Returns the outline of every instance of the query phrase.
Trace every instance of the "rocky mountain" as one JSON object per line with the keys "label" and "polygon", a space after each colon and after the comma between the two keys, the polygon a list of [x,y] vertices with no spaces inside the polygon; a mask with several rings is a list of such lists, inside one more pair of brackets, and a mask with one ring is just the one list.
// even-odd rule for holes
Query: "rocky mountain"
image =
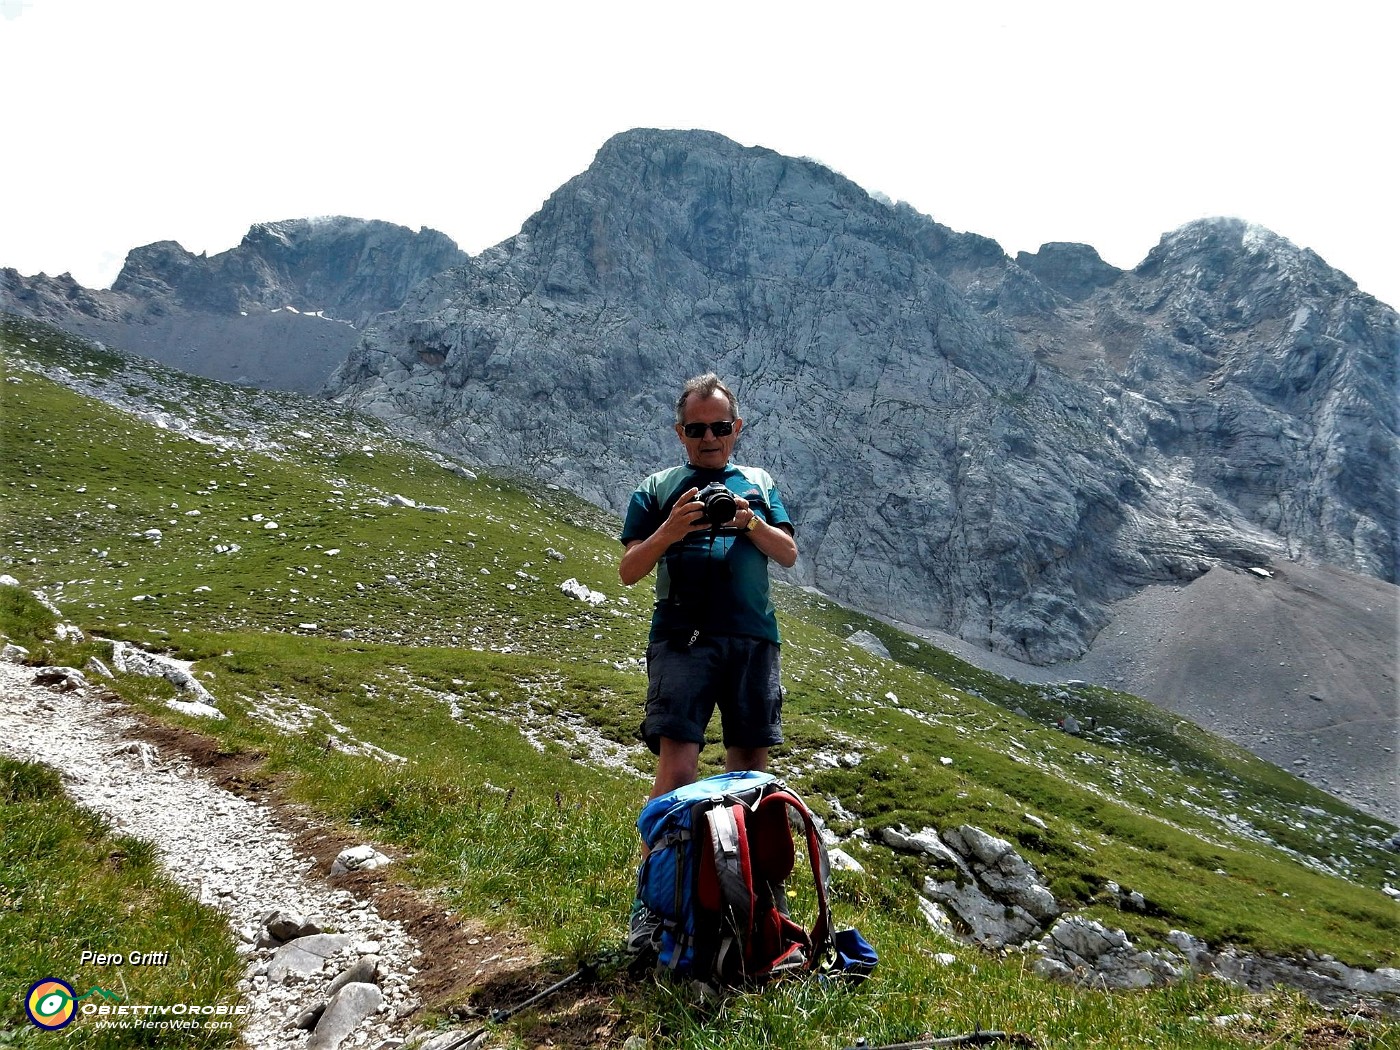
{"label": "rocky mountain", "polygon": [[539,474],[616,510],[642,475],[677,458],[670,403],[685,376],[713,368],[735,384],[746,425],[738,457],[774,471],[798,522],[802,556],[794,577],[853,605],[1034,664],[1078,658],[1110,619],[1110,606],[1152,584],[1190,582],[1214,567],[1314,562],[1395,583],[1398,316],[1314,254],[1237,219],[1200,220],[1171,233],[1131,272],[1110,267],[1088,245],[1056,244],[1011,260],[993,240],[952,231],[903,204],[889,205],[819,164],[737,144],[711,132],[632,131],[610,139],[589,169],[559,189],[514,238],[417,286],[400,309],[373,322],[326,390],[338,400],[414,428],[454,453]]}
{"label": "rocky mountain", "polygon": [[268,388],[314,393],[359,339],[358,329],[379,313],[400,307],[411,288],[428,276],[465,261],[466,255],[445,235],[426,228],[417,232],[385,222],[338,217],[266,223],[253,226],[238,247],[211,257],[191,254],[171,240],[133,249],[111,290],[84,289],[69,275],[24,277],[11,268],[0,272],[6,309],[206,377]]}

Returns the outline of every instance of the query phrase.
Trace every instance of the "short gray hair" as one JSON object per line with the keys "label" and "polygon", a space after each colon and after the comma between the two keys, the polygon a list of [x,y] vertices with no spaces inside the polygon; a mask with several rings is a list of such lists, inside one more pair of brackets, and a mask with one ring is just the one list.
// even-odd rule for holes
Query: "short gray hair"
{"label": "short gray hair", "polygon": [[710,398],[716,393],[722,393],[728,401],[732,418],[739,419],[739,411],[737,399],[733,393],[715,373],[710,372],[688,379],[676,403],[676,423],[684,423],[685,405],[691,396],[695,395],[702,400]]}

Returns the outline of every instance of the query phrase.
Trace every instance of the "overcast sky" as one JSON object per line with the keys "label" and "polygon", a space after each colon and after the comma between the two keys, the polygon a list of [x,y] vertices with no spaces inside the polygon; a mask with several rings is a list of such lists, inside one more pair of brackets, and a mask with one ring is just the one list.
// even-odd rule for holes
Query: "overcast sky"
{"label": "overcast sky", "polygon": [[700,128],[823,163],[954,228],[993,237],[1012,255],[1050,241],[1086,241],[1116,266],[1135,266],[1164,233],[1201,216],[1238,215],[1313,250],[1383,300],[1400,306],[1400,206],[1395,199],[1400,5],[1382,0],[1117,2],[990,0],[915,3],[752,0],[444,3],[440,0],[0,0],[0,83],[4,89],[4,159],[0,163],[0,262],[26,274],[70,272],[86,286],[108,286],[128,249],[165,238],[210,255],[233,247],[252,223],[335,213],[440,229],[473,254],[514,234],[555,188],[585,168],[607,137],[632,127]]}

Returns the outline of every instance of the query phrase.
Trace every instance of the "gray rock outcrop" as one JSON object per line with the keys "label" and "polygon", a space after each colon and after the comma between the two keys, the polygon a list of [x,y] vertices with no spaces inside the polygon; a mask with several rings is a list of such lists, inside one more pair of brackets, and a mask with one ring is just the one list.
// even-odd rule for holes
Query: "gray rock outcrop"
{"label": "gray rock outcrop", "polygon": [[803,557],[791,577],[856,606],[1035,663],[1079,656],[1108,618],[1109,605],[1154,582],[1191,581],[1215,565],[1258,566],[1310,558],[1394,582],[1396,571],[1396,387],[1400,319],[1312,253],[1240,220],[1202,220],[1167,235],[1138,268],[1118,272],[1085,246],[1051,245],[1014,263],[992,240],[953,231],[903,205],[889,206],[825,167],[701,132],[632,131],[608,141],[590,169],[558,190],[515,238],[421,284],[399,310],[372,325],[327,388],[339,400],[409,426],[466,459],[531,471],[619,510],[639,476],[676,459],[670,402],[684,377],[712,368],[734,382],[747,423],[737,456],[777,475],[800,531]]}
{"label": "gray rock outcrop", "polygon": [[1182,979],[1186,971],[1181,959],[1138,950],[1122,930],[1105,928],[1101,923],[1078,916],[1069,916],[1060,920],[1037,946],[1041,953],[1034,966],[1035,971],[1043,976],[1084,986],[1112,989],[1145,988]]}
{"label": "gray rock outcrop", "polygon": [[971,826],[963,826],[940,834],[930,827],[913,834],[902,828],[884,828],[880,837],[888,845],[900,851],[920,853],[940,867],[952,869],[953,878],[925,878],[921,906],[931,925],[952,936],[962,933],[973,942],[992,949],[1023,943],[1040,933],[1046,924],[1061,914],[1061,910],[1036,870],[1017,853],[1010,843]]}
{"label": "gray rock outcrop", "polygon": [[218,709],[216,699],[190,672],[188,668],[172,658],[147,652],[132,644],[118,640],[112,642],[112,663],[118,673],[166,679],[190,699],[168,699],[165,706],[186,714],[220,720],[226,716]]}
{"label": "gray rock outcrop", "polygon": [[[1265,992],[1278,985],[1296,988],[1322,1004],[1339,1005],[1365,998],[1393,1014],[1400,1010],[1400,970],[1385,967],[1373,971],[1347,966],[1334,958],[1310,953],[1295,959],[1244,952],[1230,946],[1215,948],[1188,932],[1173,930],[1168,939],[1174,950],[1148,950],[1135,945],[1123,930],[1110,928],[1087,916],[1065,913],[1034,868],[1009,842],[970,825],[940,832],[930,827],[913,833],[904,827],[884,828],[875,837],[894,850],[924,856],[934,873],[926,877],[916,905],[931,928],[946,938],[994,950],[1017,949],[1035,951],[1034,971],[1045,978],[1085,987],[1120,990],[1152,987],[1177,982],[1192,973],[1212,975],[1238,987]],[[1119,906],[1141,911],[1148,907],[1143,895],[1110,882],[1106,887]]]}

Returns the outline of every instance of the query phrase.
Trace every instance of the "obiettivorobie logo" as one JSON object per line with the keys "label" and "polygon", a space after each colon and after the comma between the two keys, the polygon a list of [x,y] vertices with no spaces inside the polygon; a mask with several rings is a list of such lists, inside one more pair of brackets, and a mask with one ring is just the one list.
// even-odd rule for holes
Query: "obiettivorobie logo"
{"label": "obiettivorobie logo", "polygon": [[234,1031],[237,1019],[246,1017],[252,1007],[243,1002],[207,1004],[182,1002],[159,1004],[128,1003],[121,996],[105,988],[94,986],[81,995],[76,994],[71,984],[57,977],[46,977],[30,986],[25,1001],[26,1015],[34,1025],[46,1031],[55,1031],[65,1028],[79,1016],[92,1018],[98,1029],[138,1029]]}
{"label": "obiettivorobie logo", "polygon": [[38,1027],[47,1030],[56,1030],[66,1027],[77,1014],[76,1003],[93,995],[98,995],[105,999],[119,1001],[121,997],[108,990],[95,986],[81,996],[76,995],[71,985],[59,978],[47,977],[32,985],[27,993],[25,1005],[29,1020]]}

